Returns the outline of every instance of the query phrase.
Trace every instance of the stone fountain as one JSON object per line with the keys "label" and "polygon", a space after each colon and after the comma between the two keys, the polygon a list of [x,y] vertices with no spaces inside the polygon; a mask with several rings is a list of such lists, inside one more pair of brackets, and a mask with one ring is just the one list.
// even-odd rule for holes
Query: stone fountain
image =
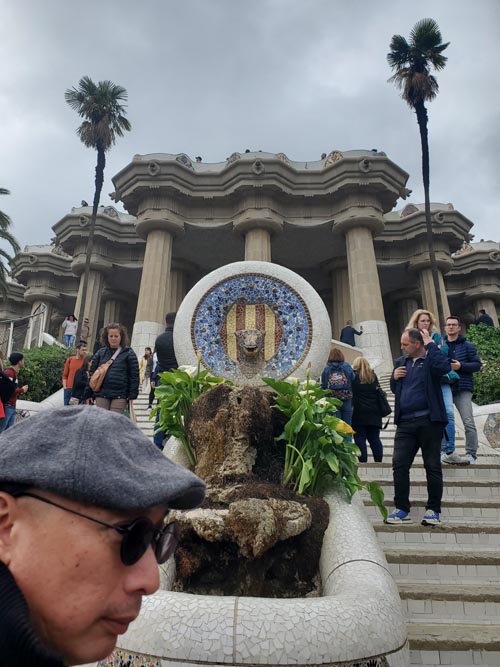
{"label": "stone fountain", "polygon": [[[362,503],[356,495],[350,504],[342,496],[333,492],[323,497],[329,515],[319,557],[319,585],[301,597],[260,597],[253,582],[250,597],[244,588],[232,595],[218,595],[220,589],[225,591],[225,578],[212,579],[207,590],[197,584],[196,593],[180,585],[173,558],[161,570],[162,590],[145,600],[139,618],[119,640],[115,653],[99,665],[159,667],[212,665],[213,667],[271,665],[402,667],[409,664],[406,629],[397,588]],[[242,524],[240,507],[233,507],[231,495],[235,487],[244,483],[257,490],[258,484],[258,443],[266,442],[268,416],[266,400],[259,406],[259,397],[251,428],[231,406],[255,400],[247,397],[260,391],[263,377],[304,379],[307,373],[319,378],[330,348],[331,330],[328,314],[319,295],[298,275],[278,265],[262,262],[231,263],[205,277],[188,293],[175,320],[174,341],[179,364],[195,365],[199,359],[213,375],[229,379],[237,386],[231,389],[221,384],[212,423],[206,417],[209,406],[196,407],[202,419],[190,416],[188,434],[197,443],[197,472],[209,481],[209,495],[216,493],[216,509],[200,509],[185,514],[180,521],[212,542],[232,535],[242,553],[253,558],[281,541],[307,535],[312,526],[318,526],[324,513],[312,514],[304,504],[292,499],[288,505],[281,499],[266,498],[266,492],[255,493],[249,514],[247,511],[245,529],[238,531]],[[166,455],[185,465],[187,461],[179,442],[169,439]],[[245,422],[246,426],[230,439],[219,438],[218,433],[235,433],[234,422]],[[261,529],[267,516],[276,528],[270,540],[269,533]],[[256,517],[249,537],[248,514]],[[178,557],[178,569],[189,567]]]}

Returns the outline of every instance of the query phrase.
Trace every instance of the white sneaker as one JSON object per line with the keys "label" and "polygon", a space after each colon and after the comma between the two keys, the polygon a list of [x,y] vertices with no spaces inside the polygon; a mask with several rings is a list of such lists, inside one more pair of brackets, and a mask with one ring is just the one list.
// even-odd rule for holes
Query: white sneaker
{"label": "white sneaker", "polygon": [[468,458],[460,456],[454,451],[441,458],[441,461],[444,463],[458,465],[468,465],[470,462]]}
{"label": "white sneaker", "polygon": [[472,454],[467,454],[466,453],[465,458],[469,464],[476,464],[477,460]]}

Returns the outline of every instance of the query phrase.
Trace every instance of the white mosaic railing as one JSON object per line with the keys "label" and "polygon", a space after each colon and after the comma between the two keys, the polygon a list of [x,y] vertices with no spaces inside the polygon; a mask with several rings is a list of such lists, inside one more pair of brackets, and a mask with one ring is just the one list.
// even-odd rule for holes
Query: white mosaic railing
{"label": "white mosaic railing", "polygon": [[[323,596],[318,598],[279,599],[203,596],[162,590],[144,600],[140,616],[118,641],[118,650],[103,665],[156,665],[160,667],[199,667],[203,665],[214,667],[296,665],[342,667],[406,667],[409,663],[405,620],[396,584],[388,570],[386,561],[360,499],[356,495],[350,505],[335,493],[326,497],[330,510],[330,522],[324,538],[320,564]],[[162,573],[162,586],[169,585],[173,574],[171,566]]]}

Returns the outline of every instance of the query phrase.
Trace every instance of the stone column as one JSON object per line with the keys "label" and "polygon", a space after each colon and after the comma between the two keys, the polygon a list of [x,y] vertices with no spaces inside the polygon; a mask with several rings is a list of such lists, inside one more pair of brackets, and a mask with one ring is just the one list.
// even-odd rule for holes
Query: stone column
{"label": "stone column", "polygon": [[401,333],[407,325],[412,315],[418,308],[418,301],[414,298],[403,298],[397,302],[397,308],[398,320],[400,327]]}
{"label": "stone column", "polygon": [[137,231],[140,236],[146,239],[146,246],[135,320],[132,338],[132,346],[137,353],[141,351],[147,346],[153,347],[157,335],[164,330],[165,314],[169,312],[171,301],[171,271],[172,249],[175,236],[183,231],[183,223],[173,218],[148,218],[141,220],[137,223]]}
{"label": "stone column", "polygon": [[110,323],[121,323],[121,301],[117,299],[113,298],[106,298],[104,305],[104,326]]}
{"label": "stone column", "polygon": [[[419,271],[419,281],[422,300],[423,308],[432,312],[437,322],[438,314],[437,301],[432,274],[431,267],[423,268]],[[438,279],[443,307],[444,315],[445,319],[450,314],[450,310],[447,296],[445,288],[443,275],[442,271],[438,269]]]}
{"label": "stone column", "polygon": [[[97,331],[101,301],[102,292],[104,284],[104,273],[100,270],[93,268],[90,269],[84,317],[89,319],[89,324],[90,330],[88,340],[89,348],[93,344]],[[75,308],[75,314],[80,312],[84,274],[80,274],[80,280]],[[76,345],[79,342],[75,341]]]}
{"label": "stone column", "polygon": [[32,303],[31,312],[31,316],[34,316],[29,321],[25,339],[24,347],[28,349],[38,346],[41,339],[41,335],[44,331],[48,331],[48,325],[51,319],[53,306],[49,301],[35,300]]}
{"label": "stone column", "polygon": [[362,200],[352,201],[346,200],[344,209],[334,218],[334,231],[340,231],[345,235],[353,326],[358,329],[363,325],[363,335],[357,338],[357,345],[378,373],[392,371],[393,365],[378,273],[372,236],[382,233],[384,225],[383,216],[378,202],[367,197]]}
{"label": "stone column", "polygon": [[189,262],[173,258],[170,273],[170,290],[169,307],[167,312],[177,312],[187,292],[188,279],[188,275],[196,270],[196,266]]}
{"label": "stone column", "polygon": [[271,262],[271,240],[273,235],[282,232],[283,222],[274,212],[269,209],[249,209],[244,210],[242,214],[238,215],[234,221],[234,230],[244,235],[245,239],[245,261],[262,261]]}
{"label": "stone column", "polygon": [[499,327],[499,320],[496,307],[496,303],[491,297],[487,296],[475,298],[473,303],[476,317],[476,319],[479,315],[479,310],[484,309],[488,315],[492,318],[494,326]]}
{"label": "stone column", "polygon": [[339,341],[341,329],[345,326],[347,320],[352,320],[352,316],[350,299],[349,276],[347,266],[335,269],[331,271],[332,288],[332,338]]}

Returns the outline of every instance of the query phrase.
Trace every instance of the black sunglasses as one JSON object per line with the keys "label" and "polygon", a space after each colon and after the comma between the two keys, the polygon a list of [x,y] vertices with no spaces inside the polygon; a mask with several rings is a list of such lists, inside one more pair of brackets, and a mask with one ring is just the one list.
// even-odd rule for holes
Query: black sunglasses
{"label": "black sunglasses", "polygon": [[23,492],[12,495],[18,497],[27,496],[69,512],[115,531],[122,535],[120,554],[123,565],[130,566],[137,563],[151,545],[158,564],[165,563],[174,552],[177,545],[177,539],[174,522],[170,523],[159,529],[155,527],[152,521],[147,517],[140,517],[125,525],[116,525],[105,522],[64,506],[51,500],[30,492]]}

